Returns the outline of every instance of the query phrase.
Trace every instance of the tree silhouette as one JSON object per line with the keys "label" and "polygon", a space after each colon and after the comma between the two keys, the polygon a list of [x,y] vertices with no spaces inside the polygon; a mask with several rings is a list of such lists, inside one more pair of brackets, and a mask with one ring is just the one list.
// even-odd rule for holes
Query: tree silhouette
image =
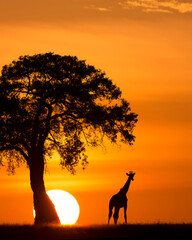
{"label": "tree silhouette", "polygon": [[68,169],[71,173],[75,173],[75,168],[80,161],[84,169],[87,164],[86,145],[98,146],[106,136],[113,143],[120,141],[131,145],[134,142],[133,129],[137,120],[137,114],[130,112],[129,103],[121,97],[121,90],[106,77],[105,73],[88,64],[72,56],[62,56],[50,53],[31,56],[21,56],[18,61],[14,61],[9,65],[5,65],[2,69],[2,73],[0,77],[0,89],[1,93],[0,100],[0,162],[3,166],[5,159],[8,163],[8,171],[13,172],[15,167],[19,166],[21,163],[26,162],[30,171],[30,182],[33,193],[34,206],[36,214],[35,223],[49,223],[54,222],[58,223],[59,219],[52,203],[46,193],[44,183],[44,167],[46,160],[55,150],[59,153],[61,167]]}

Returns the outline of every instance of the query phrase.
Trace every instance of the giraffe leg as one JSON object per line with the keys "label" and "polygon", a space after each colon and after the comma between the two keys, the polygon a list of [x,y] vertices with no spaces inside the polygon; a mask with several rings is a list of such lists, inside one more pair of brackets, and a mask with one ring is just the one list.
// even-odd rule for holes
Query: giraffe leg
{"label": "giraffe leg", "polygon": [[124,214],[125,224],[127,224],[127,202],[126,205],[124,207]]}
{"label": "giraffe leg", "polygon": [[110,219],[112,215],[112,212],[113,206],[109,205],[109,210],[108,221],[108,225],[110,220]]}
{"label": "giraffe leg", "polygon": [[114,223],[117,224],[117,222],[119,215],[119,208],[115,207],[115,211],[113,216],[114,220]]}

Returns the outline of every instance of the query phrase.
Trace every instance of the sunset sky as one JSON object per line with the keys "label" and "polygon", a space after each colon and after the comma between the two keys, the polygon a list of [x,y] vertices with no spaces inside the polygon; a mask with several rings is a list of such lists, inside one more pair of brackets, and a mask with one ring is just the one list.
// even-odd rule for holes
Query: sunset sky
{"label": "sunset sky", "polygon": [[[103,70],[123,92],[123,97],[129,101],[133,112],[140,116],[134,132],[136,140],[133,146],[114,146],[106,142],[105,147],[87,149],[89,164],[85,171],[79,167],[75,176],[59,167],[57,154],[48,162],[45,180],[47,190],[60,189],[67,191],[74,195],[80,206],[80,216],[77,224],[82,225],[107,223],[109,199],[113,194],[117,193],[127,180],[126,172],[131,170],[136,172],[135,181],[131,183],[128,195],[128,223],[179,222],[192,222],[192,58],[192,1],[188,0],[63,0],[35,0],[31,1],[17,0],[0,0],[0,68],[16,59],[21,55],[32,55],[38,53],[52,52],[62,55],[74,55],[99,69]],[[0,168],[0,224],[4,223],[33,224],[32,208],[33,202],[29,179],[29,169],[24,166],[16,170],[16,175],[8,176],[5,168]],[[119,222],[123,223],[123,213],[121,209]]]}

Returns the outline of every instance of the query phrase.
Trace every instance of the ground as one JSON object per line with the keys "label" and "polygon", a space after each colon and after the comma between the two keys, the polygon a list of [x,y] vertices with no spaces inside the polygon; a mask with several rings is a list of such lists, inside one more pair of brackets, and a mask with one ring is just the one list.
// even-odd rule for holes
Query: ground
{"label": "ground", "polygon": [[55,239],[53,240],[70,239],[126,239],[159,239],[168,238],[172,239],[175,237],[183,239],[187,238],[192,235],[192,224],[135,224],[131,225],[114,225],[90,226],[82,227],[78,226],[64,227],[50,226],[44,225],[44,226],[22,225],[0,225],[0,239],[16,239],[21,240],[25,239],[29,240],[36,239],[44,240],[44,239],[48,240]]}

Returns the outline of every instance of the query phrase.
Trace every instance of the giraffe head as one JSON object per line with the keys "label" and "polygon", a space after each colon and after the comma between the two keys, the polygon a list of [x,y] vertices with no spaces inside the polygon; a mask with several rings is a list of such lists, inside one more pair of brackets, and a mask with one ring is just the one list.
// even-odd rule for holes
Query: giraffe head
{"label": "giraffe head", "polygon": [[132,172],[134,171],[128,171],[130,172],[125,174],[130,177],[128,178],[133,181],[134,181],[134,177],[135,173]]}

